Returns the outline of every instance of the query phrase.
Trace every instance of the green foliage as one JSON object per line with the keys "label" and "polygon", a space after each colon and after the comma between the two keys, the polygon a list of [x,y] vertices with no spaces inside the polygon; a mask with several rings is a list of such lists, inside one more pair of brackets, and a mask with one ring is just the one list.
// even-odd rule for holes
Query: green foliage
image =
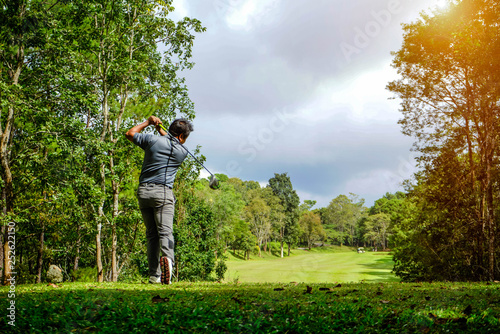
{"label": "green foliage", "polygon": [[[95,1],[49,2],[32,0],[28,1],[4,1],[0,9],[0,103],[2,139],[2,190],[6,195],[2,208],[9,213],[2,217],[17,222],[17,252],[23,255],[17,265],[19,282],[32,282],[34,277],[40,278],[51,262],[60,265],[67,272],[78,266],[95,267],[97,250],[105,253],[102,275],[113,280],[120,270],[130,278],[142,269],[135,268],[130,256],[146,249],[138,238],[144,233],[134,193],[140,168],[140,150],[131,150],[131,145],[123,136],[124,131],[153,112],[166,121],[175,117],[178,111],[191,120],[194,116],[194,107],[188,96],[184,79],[177,76],[178,72],[194,66],[190,60],[195,34],[205,31],[199,20],[188,18],[173,23],[168,14],[173,11],[172,2]],[[96,226],[101,226],[101,243],[96,245]],[[157,42],[162,42],[166,51],[161,55]]]}
{"label": "green foliage", "polygon": [[255,235],[251,233],[250,228],[248,223],[243,220],[238,220],[234,227],[234,239],[231,244],[231,248],[235,251],[238,250],[244,252],[244,258],[247,258],[257,242]]}
{"label": "green foliage", "polygon": [[224,276],[227,270],[227,265],[224,261],[220,260],[222,261],[218,261],[215,268],[216,277],[217,281],[221,282],[224,278]]}
{"label": "green foliage", "polygon": [[275,173],[275,176],[269,180],[269,188],[271,188],[275,196],[276,196],[280,199],[282,208],[283,208],[286,219],[284,219],[283,230],[281,234],[281,240],[288,243],[289,248],[296,243],[300,234],[300,229],[298,223],[298,207],[300,203],[300,200],[297,194],[287,173],[279,174]]}
{"label": "green foliage", "polygon": [[498,188],[500,171],[496,162],[500,154],[499,117],[500,90],[498,83],[500,68],[498,59],[500,26],[500,13],[497,1],[483,0],[466,0],[452,3],[444,10],[421,14],[420,21],[404,25],[403,43],[401,49],[394,53],[393,67],[398,70],[400,78],[388,84],[387,88],[401,99],[401,110],[403,117],[400,121],[403,133],[416,139],[414,146],[419,155],[417,159],[421,170],[415,177],[415,183],[407,189],[418,212],[397,230],[396,271],[408,279],[495,280],[500,276],[497,260],[500,250],[497,238],[500,219],[498,215],[498,203],[500,199]]}
{"label": "green foliage", "polygon": [[345,195],[340,195],[333,199],[328,206],[322,213],[322,218],[327,235],[331,240],[340,244],[340,245],[347,244],[352,246],[357,244],[359,242],[357,230],[359,221],[365,209],[363,199],[359,199],[357,195],[350,193],[349,197]]}
{"label": "green foliage", "polygon": [[302,237],[306,242],[309,249],[311,249],[312,245],[315,241],[323,241],[327,239],[326,233],[321,223],[321,218],[318,213],[310,212],[305,212],[299,219],[299,224],[301,228],[302,233]]}
{"label": "green foliage", "polygon": [[176,246],[175,250],[176,256],[176,260],[177,276],[179,280],[208,280],[216,265],[216,254],[221,254],[222,248],[216,238],[217,225],[213,213],[205,202],[194,197],[189,203],[186,217],[183,221],[179,222],[174,229],[174,235],[176,242]]}
{"label": "green foliage", "polygon": [[208,187],[208,180],[202,180],[195,185],[197,190],[196,195],[199,197],[204,199],[209,205],[214,214],[214,219],[218,222],[217,231],[217,239],[226,246],[232,243],[235,239],[235,232],[236,226],[241,218],[241,214],[245,204],[240,193],[236,191],[233,184],[226,182],[229,180],[227,176],[223,174],[216,174],[220,187],[216,192]]}
{"label": "green foliage", "polygon": [[85,268],[79,267],[76,271],[72,270],[70,273],[70,275],[74,281],[79,282],[96,282],[96,268],[90,267],[83,267]]}
{"label": "green foliage", "polygon": [[[396,283],[375,284],[359,283],[342,284],[330,283],[223,284],[217,283],[177,283],[169,287],[118,283],[63,283],[55,287],[44,285],[18,286],[16,290],[16,326],[9,326],[7,317],[0,318],[0,327],[9,329],[9,333],[44,332],[126,332],[133,328],[136,332],[243,333],[401,333],[407,332],[452,333],[496,333],[500,328],[500,310],[495,306],[498,300],[497,285],[462,283],[406,284]],[[0,308],[7,309],[10,298],[6,298],[8,288],[3,286],[0,290]]]}

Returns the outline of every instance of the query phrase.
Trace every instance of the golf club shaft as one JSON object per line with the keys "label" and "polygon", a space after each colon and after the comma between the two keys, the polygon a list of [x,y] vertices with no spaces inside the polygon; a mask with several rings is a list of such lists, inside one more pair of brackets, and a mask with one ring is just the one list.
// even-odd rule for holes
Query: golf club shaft
{"label": "golf club shaft", "polygon": [[[185,149],[188,154],[192,156],[194,160],[204,168],[210,175],[214,176],[197,158],[181,143],[178,141],[179,144]],[[158,125],[169,135],[173,137],[165,127],[161,124]]]}

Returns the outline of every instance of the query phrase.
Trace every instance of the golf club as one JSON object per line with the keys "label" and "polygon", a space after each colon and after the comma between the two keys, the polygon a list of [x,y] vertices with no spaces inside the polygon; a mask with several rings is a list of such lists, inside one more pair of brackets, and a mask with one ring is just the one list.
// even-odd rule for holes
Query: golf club
{"label": "golf club", "polygon": [[[209,183],[209,187],[212,189],[217,189],[219,188],[219,184],[218,180],[213,173],[212,173],[195,157],[184,145],[179,142],[178,142],[194,160],[206,170],[211,176]],[[173,137],[165,127],[161,124],[158,125],[169,135]]]}

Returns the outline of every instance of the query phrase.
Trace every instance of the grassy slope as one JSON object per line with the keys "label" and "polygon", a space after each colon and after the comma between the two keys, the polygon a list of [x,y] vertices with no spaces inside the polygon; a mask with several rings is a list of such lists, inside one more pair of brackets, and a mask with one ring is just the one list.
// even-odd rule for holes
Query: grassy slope
{"label": "grassy slope", "polygon": [[369,282],[391,282],[400,281],[391,273],[393,265],[392,257],[388,253],[370,252],[359,254],[353,248],[345,247],[322,247],[309,250],[292,250],[292,256],[281,259],[275,255],[263,254],[262,258],[253,255],[250,260],[245,261],[229,252],[228,270],[225,276],[225,281],[256,282],[307,282],[311,283],[332,282],[359,282],[363,280]]}
{"label": "grassy slope", "polygon": [[114,283],[62,283],[55,287],[44,284],[17,286],[15,299],[16,313],[16,328],[7,324],[7,306],[11,299],[7,298],[7,287],[0,287],[0,333],[86,333],[90,332],[111,333],[245,333],[500,333],[500,284],[452,283],[415,284],[389,283],[323,284],[187,283],[176,283],[167,287],[157,285]]}

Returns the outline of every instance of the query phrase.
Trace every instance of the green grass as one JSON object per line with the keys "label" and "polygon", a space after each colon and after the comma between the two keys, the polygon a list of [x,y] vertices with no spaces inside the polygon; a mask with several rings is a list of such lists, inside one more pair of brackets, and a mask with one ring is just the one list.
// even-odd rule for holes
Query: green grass
{"label": "green grass", "polygon": [[227,262],[228,270],[225,276],[225,281],[253,282],[257,283],[274,282],[303,282],[310,283],[333,282],[395,282],[400,280],[391,272],[393,267],[392,257],[389,253],[377,252],[369,252],[358,254],[354,248],[346,247],[318,247],[311,250],[293,250],[291,256],[280,257],[263,252],[262,258],[253,255],[250,260],[243,260],[238,255],[234,256],[232,252],[227,252],[229,258]]}
{"label": "green grass", "polygon": [[[115,283],[62,283],[55,287],[45,284],[16,286],[15,298],[7,297],[8,287],[0,287],[0,333],[7,333],[239,333],[496,333],[500,332],[500,284],[472,283],[444,283],[422,284],[386,283],[325,283],[321,284],[291,283],[282,284],[242,283],[187,283],[183,282],[166,287],[159,285]],[[8,325],[7,308],[11,300],[15,301],[15,327]]]}

